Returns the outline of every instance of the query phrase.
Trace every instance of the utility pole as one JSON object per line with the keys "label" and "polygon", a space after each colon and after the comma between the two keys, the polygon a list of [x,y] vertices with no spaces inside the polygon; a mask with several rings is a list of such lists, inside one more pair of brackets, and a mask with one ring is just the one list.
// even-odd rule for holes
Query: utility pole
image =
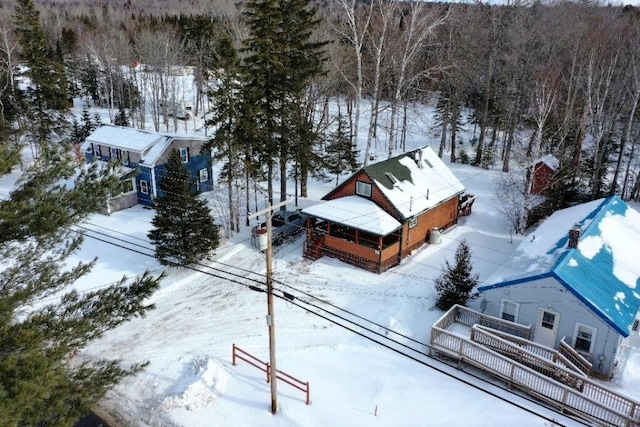
{"label": "utility pole", "polygon": [[277,397],[277,380],[276,357],[275,330],[275,325],[273,301],[273,279],[272,262],[273,256],[272,233],[272,219],[273,211],[287,204],[288,200],[274,205],[270,205],[265,209],[246,216],[249,218],[258,217],[259,215],[266,214],[267,243],[266,256],[266,275],[267,297],[267,321],[269,333],[270,372],[271,398],[271,410],[272,414],[276,414],[278,410]]}

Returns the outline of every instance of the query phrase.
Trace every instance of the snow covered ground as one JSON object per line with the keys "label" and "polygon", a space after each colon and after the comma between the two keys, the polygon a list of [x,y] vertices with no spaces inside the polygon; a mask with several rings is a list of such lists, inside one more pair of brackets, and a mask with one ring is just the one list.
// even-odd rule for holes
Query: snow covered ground
{"label": "snow covered ground", "polygon": [[[461,218],[460,223],[443,234],[442,244],[425,246],[403,261],[401,265],[377,276],[325,256],[314,262],[302,258],[303,235],[275,249],[274,262],[275,289],[296,295],[294,302],[275,299],[277,368],[310,384],[311,405],[306,405],[304,393],[280,381],[278,385],[279,413],[271,414],[270,387],[263,372],[242,361],[233,367],[231,356],[233,343],[264,361],[269,361],[266,295],[246,287],[264,282],[265,256],[252,247],[248,228],[224,242],[201,270],[171,269],[152,301],[157,307],[143,319],[134,319],[78,353],[78,360],[101,357],[122,359],[122,363],[151,362],[144,372],[119,384],[104,400],[100,406],[118,423],[129,426],[464,426],[522,426],[581,425],[457,370],[431,361],[438,369],[427,366],[330,322],[333,317],[321,309],[353,319],[354,314],[383,326],[371,326],[383,335],[405,343],[409,338],[428,344],[430,327],[443,313],[434,308],[435,294],[433,279],[440,275],[445,259],[451,261],[458,243],[465,238],[472,250],[474,270],[483,282],[512,253],[519,240],[512,242],[495,207],[495,178],[500,172],[454,164],[450,167],[470,193],[478,195],[472,216]],[[94,289],[148,270],[159,272],[161,267],[149,254],[153,252],[146,235],[154,211],[137,206],[108,216],[94,214],[83,226],[89,229],[83,248],[70,262],[98,257],[96,268],[76,285],[81,289]],[[610,386],[640,400],[640,339],[636,334],[626,341],[620,372]],[[300,208],[316,203],[334,184],[314,183],[309,198],[299,200]],[[429,142],[428,117],[414,121],[424,127],[411,136],[409,149]],[[326,318],[305,311],[295,304],[301,300],[313,303]],[[6,197],[14,177],[0,178],[0,193]],[[514,405],[498,397],[505,397],[530,410]],[[357,332],[364,332],[362,327],[351,326]]]}

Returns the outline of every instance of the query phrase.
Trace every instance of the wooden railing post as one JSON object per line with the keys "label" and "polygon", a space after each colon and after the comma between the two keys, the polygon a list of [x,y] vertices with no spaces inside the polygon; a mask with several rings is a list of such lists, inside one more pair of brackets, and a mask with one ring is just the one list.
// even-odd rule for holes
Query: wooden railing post
{"label": "wooden railing post", "polygon": [[232,348],[232,365],[235,366],[236,364],[236,348],[235,343],[233,343]]}
{"label": "wooden railing post", "polygon": [[267,362],[266,367],[267,383],[271,382],[270,381],[271,372],[270,371],[270,364],[268,363]]}
{"label": "wooden railing post", "polygon": [[309,405],[310,403],[310,387],[309,382],[306,382],[306,404]]}

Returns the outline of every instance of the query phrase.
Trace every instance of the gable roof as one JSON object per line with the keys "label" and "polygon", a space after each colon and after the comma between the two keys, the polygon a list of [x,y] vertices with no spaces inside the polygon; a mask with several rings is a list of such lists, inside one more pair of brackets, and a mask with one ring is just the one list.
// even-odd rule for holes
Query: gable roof
{"label": "gable roof", "polygon": [[376,235],[383,236],[387,235],[401,227],[400,223],[371,200],[358,196],[347,196],[340,198],[331,200],[303,209],[303,213],[320,218],[365,231]]}
{"label": "gable roof", "polygon": [[541,157],[534,161],[534,165],[536,165],[540,163],[544,164],[554,171],[558,170],[558,169],[560,165],[560,161],[554,156],[550,154],[548,154],[542,157]]}
{"label": "gable roof", "polygon": [[111,146],[119,149],[141,153],[162,140],[167,138],[167,136],[145,130],[141,130],[128,127],[123,127],[106,124],[102,124],[89,135],[83,146],[89,143],[94,143]]}
{"label": "gable roof", "polygon": [[[634,251],[640,243],[640,213],[631,208],[616,195],[559,211],[550,216],[527,240],[520,244],[508,264],[498,269],[488,280],[492,285],[480,287],[479,291],[521,284],[547,277],[553,277],[621,335],[628,336],[640,305],[640,264]],[[568,248],[568,231],[575,225],[579,226],[582,231],[576,248]]]}
{"label": "gable roof", "polygon": [[[363,171],[377,187],[393,207],[406,219],[410,218],[447,200],[465,191],[464,186],[430,147],[423,147],[371,165],[366,166],[356,173]],[[343,184],[322,198],[327,199],[332,194],[352,180],[347,180]]]}
{"label": "gable roof", "polygon": [[157,161],[168,148],[174,140],[195,140],[208,141],[209,138],[197,136],[177,135],[166,133],[157,133],[145,130],[117,126],[109,124],[102,124],[90,134],[82,145],[83,150],[88,149],[92,143],[108,146],[132,152],[139,153],[141,158],[140,165],[154,167]]}

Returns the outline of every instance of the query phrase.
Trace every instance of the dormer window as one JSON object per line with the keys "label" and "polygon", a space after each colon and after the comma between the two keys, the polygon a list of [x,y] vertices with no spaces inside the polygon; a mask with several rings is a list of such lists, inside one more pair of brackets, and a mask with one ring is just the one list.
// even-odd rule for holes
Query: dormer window
{"label": "dormer window", "polygon": [[362,196],[371,198],[372,191],[371,184],[369,183],[364,182],[360,181],[356,181],[356,194]]}
{"label": "dormer window", "polygon": [[189,160],[189,151],[187,147],[183,147],[185,148],[180,148],[179,152],[182,163],[187,163]]}
{"label": "dormer window", "polygon": [[393,174],[389,172],[385,172],[385,175],[389,178],[395,188],[397,186],[401,183],[400,182]]}

